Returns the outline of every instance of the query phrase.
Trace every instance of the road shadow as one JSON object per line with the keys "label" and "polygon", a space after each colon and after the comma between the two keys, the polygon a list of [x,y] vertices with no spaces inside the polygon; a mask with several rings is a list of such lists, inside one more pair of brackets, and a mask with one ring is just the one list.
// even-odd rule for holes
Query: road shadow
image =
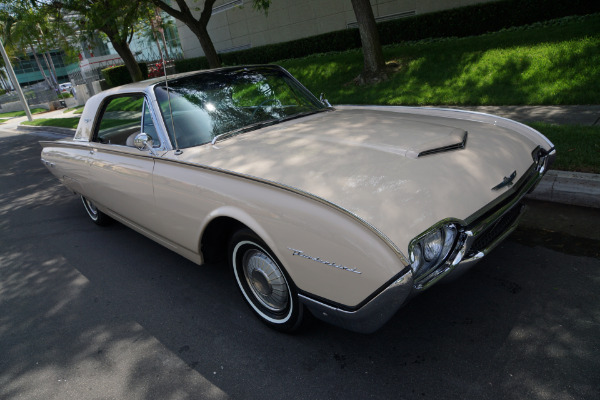
{"label": "road shadow", "polygon": [[1,155],[0,238],[3,244],[0,253],[0,398],[220,398],[261,399],[269,397],[336,399],[388,398],[411,399],[433,397],[448,399],[597,398],[599,362],[595,354],[598,345],[600,260],[561,253],[539,246],[531,247],[508,241],[468,274],[452,284],[437,286],[411,301],[383,329],[371,335],[356,334],[318,322],[299,335],[285,335],[270,330],[253,317],[234,286],[230,273],[224,265],[206,265],[199,267],[118,223],[99,229],[88,220],[78,198],[60,187],[39,162],[39,148],[32,137],[0,139],[1,148],[16,148]]}

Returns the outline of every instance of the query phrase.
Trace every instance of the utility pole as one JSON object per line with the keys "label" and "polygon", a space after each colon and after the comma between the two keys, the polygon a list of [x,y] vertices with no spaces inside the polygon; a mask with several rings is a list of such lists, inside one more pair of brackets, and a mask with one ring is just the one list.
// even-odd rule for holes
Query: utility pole
{"label": "utility pole", "polygon": [[3,58],[11,81],[20,98],[20,100],[26,113],[28,120],[31,121],[33,120],[30,110],[23,93],[20,86],[13,69],[4,47],[1,38],[0,40],[0,49]]}

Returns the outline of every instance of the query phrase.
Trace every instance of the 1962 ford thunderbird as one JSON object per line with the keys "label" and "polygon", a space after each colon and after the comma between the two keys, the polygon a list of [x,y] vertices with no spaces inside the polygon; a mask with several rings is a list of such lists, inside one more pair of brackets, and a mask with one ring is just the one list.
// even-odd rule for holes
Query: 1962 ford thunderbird
{"label": "1962 ford thunderbird", "polygon": [[487,254],[514,229],[522,210],[519,200],[537,184],[556,154],[552,143],[535,130],[514,121],[485,114],[444,109],[377,106],[332,106],[319,100],[283,69],[274,65],[227,68],[172,76],[168,81],[155,79],[124,86],[100,93],[87,101],[74,139],[43,143],[42,163],[71,190],[79,195],[90,218],[100,226],[114,218],[196,263],[226,258],[244,300],[265,324],[283,331],[297,330],[308,313],[330,323],[358,332],[371,332],[381,327],[408,299],[439,281],[461,273]]}

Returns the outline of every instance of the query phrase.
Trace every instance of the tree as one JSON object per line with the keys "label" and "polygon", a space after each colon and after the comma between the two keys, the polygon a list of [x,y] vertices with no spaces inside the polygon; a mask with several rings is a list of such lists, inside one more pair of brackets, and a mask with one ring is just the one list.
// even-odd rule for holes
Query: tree
{"label": "tree", "polygon": [[[176,30],[174,19],[168,15],[165,19],[161,14],[165,14],[159,7],[154,7],[148,10],[148,14],[144,17],[147,23],[142,26],[140,30],[136,33],[136,37],[140,40],[145,40],[149,43],[154,43],[159,52],[159,55],[162,59],[164,51],[164,58],[168,59],[172,56],[169,53],[169,47],[167,44],[164,33],[168,30]],[[161,41],[162,43],[162,50],[161,47]]]}
{"label": "tree", "polygon": [[[49,27],[52,23],[46,14],[39,9],[32,7],[29,3],[16,1],[9,7],[4,8],[0,16],[0,23],[2,26],[2,35],[9,53],[16,56],[23,55],[28,58],[27,51],[31,51],[34,58],[44,80],[48,85],[50,89],[58,90],[58,83],[56,79],[56,74],[53,63],[48,51],[53,47],[57,47],[53,40],[47,40],[47,36],[44,31],[48,32]],[[45,63],[49,74],[47,76],[38,56],[38,51],[42,52],[41,56]],[[55,34],[50,37],[54,38]]]}
{"label": "tree", "polygon": [[[197,37],[207,59],[208,63],[211,68],[217,68],[221,66],[221,61],[219,57],[208,33],[207,26],[211,16],[213,7],[216,0],[202,0],[203,7],[198,18],[193,15],[193,11],[200,11],[199,7],[190,8],[185,0],[174,0],[177,3],[178,9],[171,6],[169,0],[148,0],[175,18],[183,22]],[[253,0],[253,9],[267,11],[270,4],[270,0]],[[193,0],[194,3],[198,3],[198,0]]]}
{"label": "tree", "polygon": [[72,12],[79,27],[89,34],[96,32],[101,32],[108,38],[114,48],[122,59],[131,77],[134,82],[142,80],[142,73],[129,46],[136,28],[141,17],[145,15],[148,5],[146,1],[142,0],[51,0],[47,1],[37,0],[37,4],[42,5],[46,4],[61,13]]}
{"label": "tree", "polygon": [[378,31],[371,5],[369,0],[351,0],[355,15],[357,20],[362,46],[364,61],[364,65],[362,73],[358,76],[358,83],[363,84],[374,83],[382,81],[388,78]]}

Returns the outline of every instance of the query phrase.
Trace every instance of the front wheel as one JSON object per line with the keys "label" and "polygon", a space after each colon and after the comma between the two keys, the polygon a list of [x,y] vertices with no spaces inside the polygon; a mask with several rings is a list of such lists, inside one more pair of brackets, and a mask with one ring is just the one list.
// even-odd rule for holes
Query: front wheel
{"label": "front wheel", "polygon": [[88,215],[93,222],[98,225],[102,226],[106,226],[111,222],[111,218],[98,209],[92,201],[83,196],[80,197],[82,201],[85,209]]}
{"label": "front wheel", "polygon": [[237,232],[232,236],[229,246],[229,261],[233,271],[237,285],[247,303],[262,322],[277,330],[285,332],[292,332],[296,330],[302,325],[304,311],[303,306],[299,303],[297,293],[293,284],[277,259],[268,248],[265,243],[250,230],[245,229]]}

